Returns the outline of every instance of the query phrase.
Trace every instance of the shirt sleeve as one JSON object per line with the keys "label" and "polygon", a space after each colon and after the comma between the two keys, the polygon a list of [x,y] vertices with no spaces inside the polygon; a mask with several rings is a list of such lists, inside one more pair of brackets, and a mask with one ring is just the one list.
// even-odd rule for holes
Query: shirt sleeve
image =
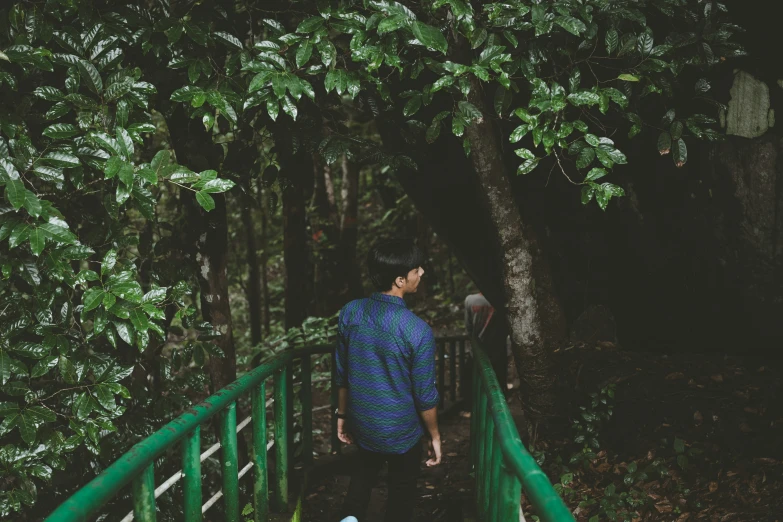
{"label": "shirt sleeve", "polygon": [[336,375],[334,385],[338,387],[347,388],[346,370],[347,368],[347,341],[345,336],[344,325],[342,321],[342,311],[338,321],[337,342],[335,352],[334,362],[336,371],[335,372]]}
{"label": "shirt sleeve", "polygon": [[439,401],[439,395],[436,386],[436,378],[435,355],[436,346],[434,337],[430,328],[426,326],[426,331],[424,332],[418,345],[414,346],[412,376],[414,401],[418,411],[426,411],[438,405]]}

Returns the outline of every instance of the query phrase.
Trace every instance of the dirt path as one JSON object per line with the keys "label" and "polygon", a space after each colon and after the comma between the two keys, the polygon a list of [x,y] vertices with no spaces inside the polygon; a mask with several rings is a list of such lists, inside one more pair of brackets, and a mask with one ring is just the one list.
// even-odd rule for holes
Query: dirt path
{"label": "dirt path", "polygon": [[[436,522],[461,522],[471,513],[472,493],[472,480],[469,474],[469,441],[470,421],[457,416],[441,421],[441,432],[443,439],[444,460],[441,465],[435,468],[427,468],[422,465],[422,471],[418,482],[416,520]],[[338,513],[349,484],[349,477],[345,474],[338,474],[311,485],[306,496],[304,522],[337,522]],[[361,522],[382,522],[387,495],[385,476],[383,472],[372,494],[367,519]]]}

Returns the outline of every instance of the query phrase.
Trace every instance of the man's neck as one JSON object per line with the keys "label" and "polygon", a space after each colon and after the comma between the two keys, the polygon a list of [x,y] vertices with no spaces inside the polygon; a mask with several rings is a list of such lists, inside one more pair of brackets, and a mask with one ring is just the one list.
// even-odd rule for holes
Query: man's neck
{"label": "man's neck", "polygon": [[394,287],[386,292],[382,292],[382,294],[396,297],[403,298],[405,294],[404,290],[402,288]]}

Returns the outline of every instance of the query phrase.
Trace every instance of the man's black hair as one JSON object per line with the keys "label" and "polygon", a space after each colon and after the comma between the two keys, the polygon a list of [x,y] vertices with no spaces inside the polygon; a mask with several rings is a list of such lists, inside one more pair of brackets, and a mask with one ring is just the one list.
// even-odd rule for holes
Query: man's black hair
{"label": "man's black hair", "polygon": [[367,261],[370,278],[377,291],[382,292],[390,290],[397,277],[406,277],[411,270],[421,267],[424,263],[424,256],[422,252],[415,244],[406,240],[397,239],[384,241],[373,246],[368,255]]}

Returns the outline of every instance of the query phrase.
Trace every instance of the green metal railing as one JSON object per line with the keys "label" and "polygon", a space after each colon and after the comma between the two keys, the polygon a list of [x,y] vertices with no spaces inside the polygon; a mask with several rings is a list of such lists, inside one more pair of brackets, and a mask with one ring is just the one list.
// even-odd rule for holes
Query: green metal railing
{"label": "green metal railing", "polygon": [[574,522],[573,516],[554,490],[550,481],[524,446],[511,416],[502,390],[488,358],[478,341],[473,339],[471,343],[474,360],[473,373],[473,395],[471,421],[471,456],[476,483],[475,496],[478,519],[485,522],[515,522],[521,520],[521,487],[525,492],[543,522]]}
{"label": "green metal railing", "polygon": [[[283,512],[287,510],[292,439],[292,374],[294,362],[300,361],[302,383],[300,393],[302,408],[302,456],[304,465],[311,463],[313,455],[311,373],[311,355],[332,353],[333,346],[315,346],[285,352],[260,365],[233,383],[196,405],[132,448],[93,480],[65,501],[47,518],[46,522],[84,521],[95,515],[128,484],[132,484],[133,518],[142,522],[151,522],[156,520],[156,498],[181,477],[183,482],[184,502],[184,521],[189,522],[201,521],[203,513],[222,496],[225,521],[239,522],[239,479],[252,468],[254,477],[252,492],[255,521],[266,522],[270,511]],[[202,506],[202,480],[201,463],[213,449],[201,454],[201,425],[216,417],[219,422],[219,445],[221,452],[222,490]],[[241,471],[238,467],[236,403],[244,395],[250,395],[252,406],[252,454],[249,463]],[[156,489],[154,477],[155,460],[177,445],[181,444],[182,471]],[[274,381],[274,442],[268,442],[266,415],[266,380],[271,377]],[[269,498],[267,452],[272,445],[275,449],[273,496]],[[333,450],[339,449],[339,441],[333,440]],[[336,397],[333,393],[332,407],[336,407]]]}
{"label": "green metal railing", "polygon": [[[127,486],[131,484],[133,509],[123,520],[156,521],[156,499],[176,482],[182,480],[184,522],[202,521],[202,515],[222,497],[225,521],[239,522],[239,480],[252,469],[254,483],[251,491],[255,522],[267,522],[270,512],[286,512],[288,505],[289,475],[293,467],[293,368],[298,361],[301,372],[300,400],[302,405],[301,462],[308,467],[313,461],[312,412],[312,355],[332,353],[334,346],[314,346],[284,352],[261,364],[230,385],[193,407],[135,446],[62,504],[47,518],[46,522],[84,521],[97,514]],[[574,521],[572,517],[532,457],[523,446],[489,361],[477,342],[473,339],[473,406],[471,420],[471,456],[476,477],[476,498],[480,521],[519,521],[521,484],[544,522]],[[448,398],[454,403],[465,395],[458,372],[465,368],[467,336],[437,338],[438,385],[442,408]],[[220,449],[222,489],[203,504],[201,462]],[[178,445],[181,450],[181,471],[155,487],[155,461]],[[237,432],[249,424],[252,431],[249,463],[239,470]],[[201,427],[213,418],[218,421],[219,442],[202,453]],[[249,395],[251,400],[251,415],[237,426],[237,400]],[[337,437],[336,418],[332,413],[331,452],[340,454],[341,444]],[[267,431],[267,407],[273,403],[274,440],[270,443]],[[266,380],[273,378],[273,398],[266,400]],[[333,385],[329,409],[337,408],[338,391]],[[274,466],[270,469],[267,461],[268,451],[274,445]],[[274,473],[270,499],[270,471]],[[330,364],[334,383],[335,364]]]}

